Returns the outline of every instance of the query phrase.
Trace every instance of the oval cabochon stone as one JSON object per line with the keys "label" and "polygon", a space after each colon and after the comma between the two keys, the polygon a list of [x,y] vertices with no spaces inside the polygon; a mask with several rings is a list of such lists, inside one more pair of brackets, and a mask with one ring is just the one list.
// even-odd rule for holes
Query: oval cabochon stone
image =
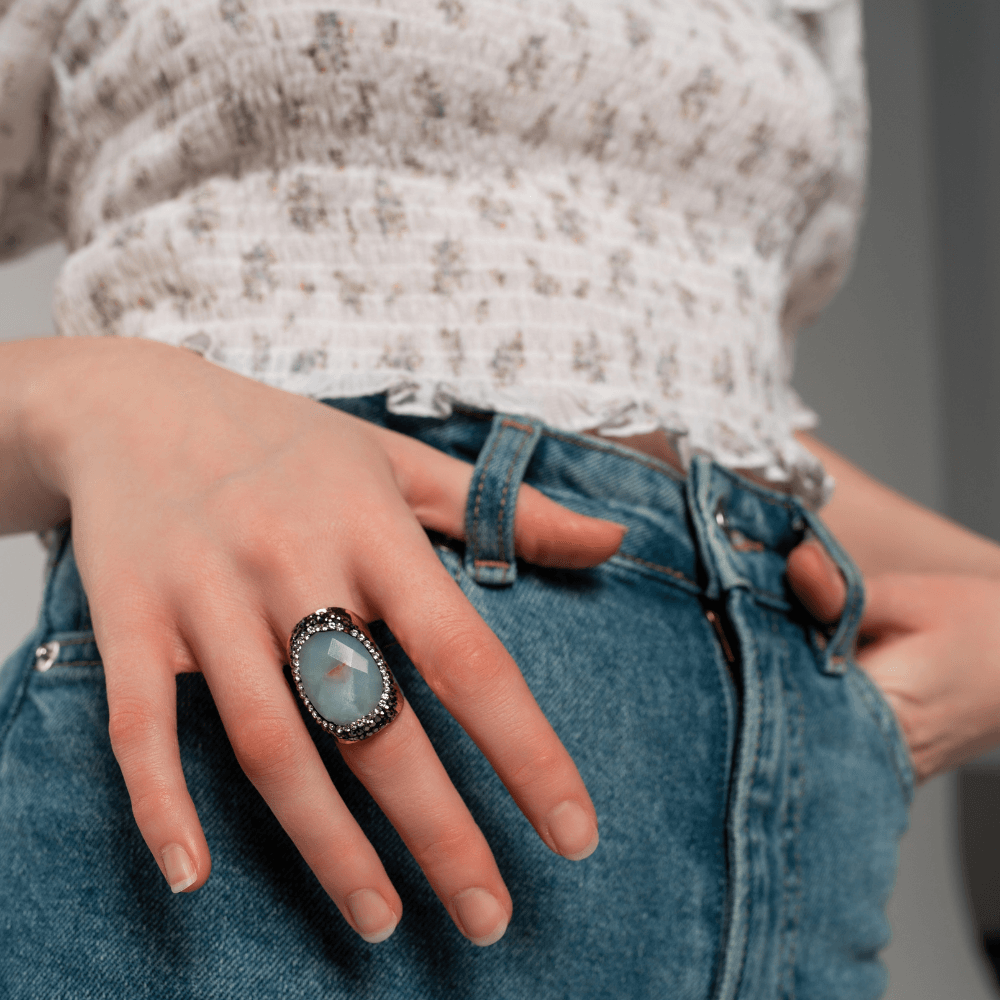
{"label": "oval cabochon stone", "polygon": [[338,631],[328,631],[314,634],[304,643],[299,652],[300,676],[302,687],[318,714],[331,723],[343,725],[353,722],[374,710],[382,696],[383,682],[381,673],[371,654],[361,642],[348,634]]}

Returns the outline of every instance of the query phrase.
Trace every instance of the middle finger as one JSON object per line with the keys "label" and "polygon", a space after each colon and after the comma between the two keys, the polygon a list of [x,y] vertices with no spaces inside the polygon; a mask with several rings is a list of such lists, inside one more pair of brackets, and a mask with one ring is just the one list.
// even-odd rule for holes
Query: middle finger
{"label": "middle finger", "polygon": [[476,945],[491,945],[503,935],[512,914],[512,902],[487,841],[449,777],[409,704],[405,701],[398,717],[373,738],[340,746],[344,758],[398,832],[461,931]]}
{"label": "middle finger", "polygon": [[577,768],[533,696],[521,672],[498,638],[481,618],[435,554],[427,537],[414,519],[412,533],[397,538],[391,571],[373,572],[370,562],[361,571],[366,592],[435,694],[483,752],[526,817],[551,849],[572,860],[581,860],[597,849],[598,837],[596,814]]}

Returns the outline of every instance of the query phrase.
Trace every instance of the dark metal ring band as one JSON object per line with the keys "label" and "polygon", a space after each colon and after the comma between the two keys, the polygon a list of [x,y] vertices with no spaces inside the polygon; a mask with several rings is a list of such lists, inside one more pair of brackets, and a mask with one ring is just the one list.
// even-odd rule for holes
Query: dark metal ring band
{"label": "dark metal ring band", "polygon": [[[395,719],[403,706],[403,698],[381,651],[375,643],[361,617],[342,608],[320,608],[299,621],[292,631],[289,641],[289,661],[296,688],[310,714],[321,727],[342,742],[356,742],[374,735]],[[364,682],[370,691],[367,701],[372,705],[370,710],[356,718],[328,719],[321,713],[325,699],[323,687],[330,677],[336,677],[335,683],[344,684],[345,678],[352,678],[351,669],[365,673]],[[368,678],[369,666],[361,652],[333,636],[326,653],[313,652],[304,657],[304,646],[318,634],[341,632],[359,643],[369,655],[381,678],[380,693],[374,677]],[[333,665],[332,669],[323,674],[324,654]],[[303,671],[305,666],[307,675],[304,684]],[[317,654],[320,664],[317,677]]]}

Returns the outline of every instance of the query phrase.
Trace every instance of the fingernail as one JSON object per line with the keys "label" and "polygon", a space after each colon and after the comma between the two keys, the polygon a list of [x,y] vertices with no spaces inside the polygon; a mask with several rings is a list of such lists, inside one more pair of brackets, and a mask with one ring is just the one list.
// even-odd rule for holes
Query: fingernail
{"label": "fingernail", "polygon": [[364,889],[354,892],[347,900],[347,904],[359,934],[366,942],[374,944],[386,940],[394,931],[398,923],[396,916],[380,894],[370,889]]}
{"label": "fingernail", "polygon": [[493,895],[481,888],[470,888],[460,893],[453,899],[461,930],[472,943],[478,946],[492,945],[502,937],[508,925],[507,915]]}
{"label": "fingernail", "polygon": [[578,861],[590,856],[597,848],[599,841],[599,835],[593,820],[583,808],[575,801],[565,801],[557,806],[550,812],[547,822],[549,833],[559,853],[569,860]]}
{"label": "fingernail", "polygon": [[607,521],[606,523],[612,524],[621,531],[621,536],[619,542],[619,549],[625,538],[628,532],[628,527],[617,522],[611,521]]}
{"label": "fingernail", "polygon": [[184,847],[176,843],[166,845],[161,854],[166,880],[173,893],[181,892],[197,881],[197,871]]}

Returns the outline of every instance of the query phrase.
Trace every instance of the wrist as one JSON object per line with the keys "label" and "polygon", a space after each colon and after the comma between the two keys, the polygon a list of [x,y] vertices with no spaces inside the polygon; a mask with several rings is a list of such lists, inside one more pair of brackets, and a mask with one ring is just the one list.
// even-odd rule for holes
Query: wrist
{"label": "wrist", "polygon": [[61,338],[57,337],[4,345],[7,377],[0,376],[4,401],[9,403],[5,471],[11,471],[14,485],[0,512],[0,531],[41,530],[69,517],[77,485],[85,471],[94,471],[103,464],[110,435],[126,430],[136,419],[152,375],[172,358],[183,365],[201,360],[189,352],[138,338]]}
{"label": "wrist", "polygon": [[[47,466],[41,441],[36,432],[39,424],[38,416],[48,394],[49,370],[57,360],[61,345],[56,337],[0,344],[0,479],[3,487],[0,497],[0,534],[46,529],[66,519],[70,513],[68,498],[44,471]],[[58,405],[58,400],[48,399],[49,405]]]}
{"label": "wrist", "polygon": [[1000,545],[901,495],[871,477],[810,435],[800,434],[798,439],[822,461],[837,483],[833,498],[820,513],[822,518],[867,577],[892,572],[970,575],[1000,580]]}

